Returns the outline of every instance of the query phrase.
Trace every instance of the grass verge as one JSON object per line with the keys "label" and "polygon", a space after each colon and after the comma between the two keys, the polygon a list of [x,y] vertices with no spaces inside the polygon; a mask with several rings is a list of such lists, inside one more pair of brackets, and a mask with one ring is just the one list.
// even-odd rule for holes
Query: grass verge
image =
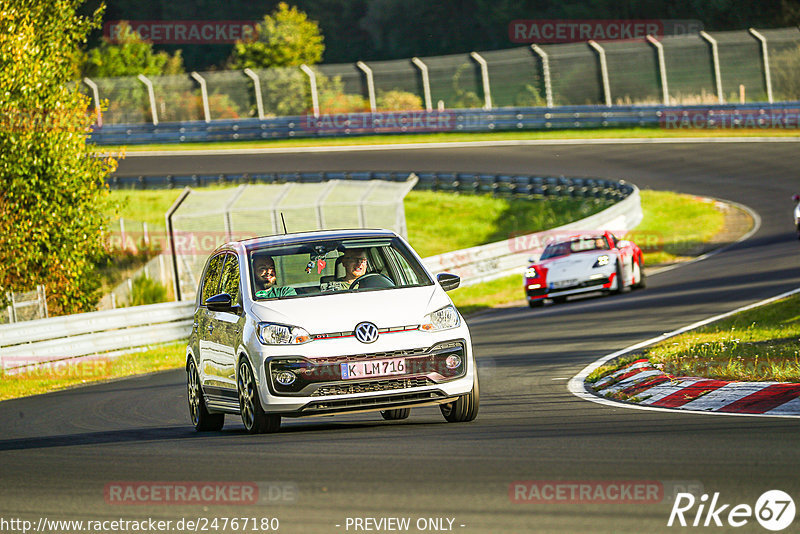
{"label": "grass verge", "polygon": [[677,376],[699,376],[722,380],[800,382],[800,295],[794,295],[777,302],[742,312],[720,321],[672,338],[645,350],[643,356],[666,373]]}
{"label": "grass verge", "polygon": [[[586,382],[592,384],[637,360],[646,359],[655,367],[670,375],[678,377],[697,377],[729,381],[741,381],[800,382],[800,295],[794,295],[784,299],[739,313],[724,319],[663,341],[640,352],[626,355],[608,362],[588,375]],[[623,397],[618,400],[633,400]]]}
{"label": "grass verge", "polygon": [[[482,133],[448,133],[370,136],[342,138],[317,138],[262,141],[241,141],[206,143],[131,145],[124,147],[127,153],[152,150],[175,151],[242,149],[369,145],[383,145],[417,143],[470,142],[479,141],[536,140],[558,139],[655,138],[748,137],[797,137],[800,132],[788,129],[667,129],[655,128],[623,128],[538,131],[513,131]],[[98,146],[97,150],[103,152],[119,152],[123,147],[117,146]]]}
{"label": "grass verge", "polygon": [[16,373],[0,370],[0,400],[32,395],[64,389],[89,383],[183,367],[185,360],[185,342],[174,342],[138,352],[134,352],[113,358],[105,358],[101,355],[76,362],[49,363],[34,365]]}

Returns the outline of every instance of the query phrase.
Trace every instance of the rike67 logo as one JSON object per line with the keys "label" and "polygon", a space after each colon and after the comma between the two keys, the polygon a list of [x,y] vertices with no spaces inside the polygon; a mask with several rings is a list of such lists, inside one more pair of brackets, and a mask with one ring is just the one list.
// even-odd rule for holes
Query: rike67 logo
{"label": "rike67 logo", "polygon": [[770,490],[760,496],[753,507],[747,504],[741,504],[733,505],[721,502],[719,492],[714,493],[709,503],[709,495],[704,494],[698,499],[690,493],[679,493],[674,502],[667,526],[671,527],[675,524],[682,526],[703,527],[715,526],[720,527],[727,525],[735,528],[744,526],[754,518],[762,527],[771,531],[780,531],[786,529],[794,520],[796,511],[793,499],[785,492],[778,490]]}

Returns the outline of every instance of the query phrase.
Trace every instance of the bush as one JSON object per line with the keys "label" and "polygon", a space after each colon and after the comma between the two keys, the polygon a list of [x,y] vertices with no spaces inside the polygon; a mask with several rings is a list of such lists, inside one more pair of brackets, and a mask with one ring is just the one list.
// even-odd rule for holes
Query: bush
{"label": "bush", "polygon": [[95,118],[87,113],[89,99],[68,87],[76,50],[85,42],[88,32],[99,25],[102,12],[98,11],[90,18],[77,16],[80,0],[17,0],[5,3],[0,13],[0,87],[0,109],[6,122],[0,130],[0,284],[0,297],[8,291],[22,291],[44,283],[48,297],[48,307],[53,315],[91,310],[96,302],[99,284],[95,265],[103,258],[106,227],[103,211],[108,203],[108,191],[104,178],[117,167],[113,158],[95,157],[93,147],[87,145],[86,136]]}
{"label": "bush", "polygon": [[377,98],[377,106],[380,111],[395,111],[418,110],[423,109],[422,100],[419,96],[413,93],[397,90],[392,90],[388,91],[379,91]]}
{"label": "bush", "polygon": [[239,41],[235,44],[229,63],[232,68],[239,69],[250,68],[263,68],[297,66],[304,64],[313,65],[320,61],[324,50],[323,37],[317,23],[308,19],[306,14],[294,7],[290,7],[282,1],[271,14],[267,14],[257,27],[255,36],[249,40]]}
{"label": "bush", "polygon": [[133,279],[130,303],[131,306],[137,306],[156,303],[167,302],[167,288],[160,283],[155,281],[144,274]]}

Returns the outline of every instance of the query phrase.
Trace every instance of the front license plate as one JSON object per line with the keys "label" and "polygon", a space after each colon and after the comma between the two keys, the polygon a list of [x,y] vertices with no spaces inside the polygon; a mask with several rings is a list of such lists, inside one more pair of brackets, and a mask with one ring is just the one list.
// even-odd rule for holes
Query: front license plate
{"label": "front license plate", "polygon": [[372,377],[398,375],[406,373],[406,363],[404,358],[397,358],[393,359],[386,359],[363,362],[347,363],[340,364],[342,379],[370,378]]}
{"label": "front license plate", "polygon": [[571,279],[567,280],[556,281],[551,283],[551,289],[557,289],[565,287],[569,287],[577,285],[577,279]]}

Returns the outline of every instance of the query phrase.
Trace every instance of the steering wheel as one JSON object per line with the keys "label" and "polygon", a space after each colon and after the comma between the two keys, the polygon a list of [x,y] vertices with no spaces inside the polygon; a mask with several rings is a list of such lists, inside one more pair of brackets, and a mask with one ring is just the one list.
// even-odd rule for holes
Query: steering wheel
{"label": "steering wheel", "polygon": [[393,281],[385,275],[381,273],[368,273],[358,278],[350,285],[350,289],[365,288],[383,288],[394,287],[395,285]]}

